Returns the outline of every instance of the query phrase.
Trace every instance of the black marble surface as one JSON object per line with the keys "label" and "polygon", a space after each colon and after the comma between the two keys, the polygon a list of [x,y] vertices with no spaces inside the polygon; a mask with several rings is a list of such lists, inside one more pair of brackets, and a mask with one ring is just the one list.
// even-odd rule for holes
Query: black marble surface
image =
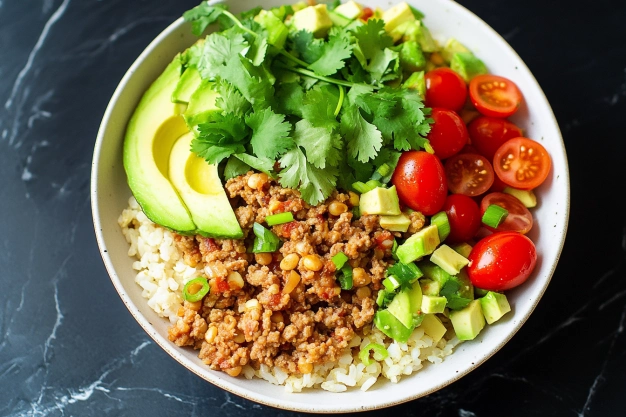
{"label": "black marble surface", "polygon": [[[105,107],[122,75],[150,40],[185,10],[196,4],[196,0],[0,0],[0,415],[5,416],[201,416],[283,416],[292,414],[251,403],[212,386],[186,370],[157,347],[128,313],[111,284],[99,256],[92,228],[89,195],[90,162],[97,130]],[[550,287],[533,315],[511,342],[479,369],[436,394],[391,409],[397,416],[626,416],[626,228],[623,203],[626,157],[625,119],[626,115],[626,3],[622,0],[597,0],[580,6],[565,0],[484,1],[462,0],[462,4],[483,18],[508,40],[532,70],[551,103],[563,133],[571,169],[572,206],[568,239]],[[387,415],[388,410],[364,414]]]}

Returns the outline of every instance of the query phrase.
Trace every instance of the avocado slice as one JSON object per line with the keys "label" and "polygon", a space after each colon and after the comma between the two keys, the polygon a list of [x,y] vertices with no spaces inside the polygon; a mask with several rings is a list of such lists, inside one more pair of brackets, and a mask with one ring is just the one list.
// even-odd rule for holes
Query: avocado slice
{"label": "avocado slice", "polygon": [[190,97],[188,106],[183,116],[187,125],[190,130],[194,130],[198,124],[205,123],[209,120],[212,114],[223,111],[216,105],[216,101],[219,96],[218,92],[214,90],[214,83],[209,81],[203,81],[193,93]]}
{"label": "avocado slice", "polygon": [[506,295],[499,293],[489,291],[485,296],[479,299],[484,316],[488,324],[491,324],[497,321],[507,313],[511,311]]}
{"label": "avocado slice", "polygon": [[227,238],[242,238],[243,234],[218,175],[217,165],[211,165],[190,151],[193,133],[189,132],[177,141],[173,148],[170,156],[169,171],[171,181],[186,205],[197,228],[198,233],[208,237]]}
{"label": "avocado slice", "polygon": [[128,124],[123,149],[123,163],[127,176],[129,187],[148,218],[154,222],[167,228],[183,233],[193,232],[196,228],[187,209],[169,179],[169,154],[176,140],[188,131],[186,124],[180,113],[180,105],[171,102],[171,98],[179,80],[182,66],[180,56],[177,55],[155,82],[151,85],[142,98]]}
{"label": "avocado slice", "polygon": [[415,15],[410,7],[406,2],[402,2],[386,10],[382,15],[382,19],[385,23],[385,29],[387,32],[391,32],[399,26],[407,22],[411,22],[416,21]]}
{"label": "avocado slice", "polygon": [[329,30],[334,25],[329,15],[326,4],[317,4],[319,5],[309,6],[295,12],[292,18],[292,25],[297,30],[306,30],[313,33],[315,37],[321,38],[326,36]]}
{"label": "avocado slice", "polygon": [[485,319],[482,310],[480,300],[475,300],[470,302],[468,306],[460,310],[450,312],[450,318],[457,337],[460,340],[473,340],[485,326]]}
{"label": "avocado slice", "polygon": [[413,72],[423,70],[426,64],[426,59],[423,53],[419,44],[414,40],[410,40],[401,44],[399,49],[400,57],[400,64],[403,70],[409,72]]}
{"label": "avocado slice", "polygon": [[435,345],[440,341],[447,331],[446,327],[445,327],[441,321],[436,315],[432,314],[426,314],[420,326],[420,328],[424,330],[424,333],[432,338]]}
{"label": "avocado slice", "polygon": [[379,223],[381,227],[387,230],[391,231],[406,232],[410,226],[411,222],[410,218],[404,213],[400,213],[399,215],[380,215],[379,219]]}
{"label": "avocado slice", "polygon": [[254,20],[267,30],[268,36],[268,43],[279,49],[283,47],[287,38],[289,31],[287,27],[279,17],[277,17],[272,11],[261,10],[254,18]]}
{"label": "avocado slice", "polygon": [[428,278],[424,278],[419,281],[422,291],[423,295],[438,296],[442,286],[442,284],[438,281],[433,280]]}
{"label": "avocado slice", "polygon": [[376,327],[389,337],[401,343],[406,343],[414,330],[413,327],[409,328],[405,326],[392,314],[387,310],[378,310],[374,317],[374,323]]}
{"label": "avocado slice", "polygon": [[476,76],[489,73],[488,72],[487,68],[483,61],[478,58],[471,52],[458,52],[453,54],[450,64],[450,68],[459,74],[466,82],[470,82]]}
{"label": "avocado slice", "polygon": [[399,200],[395,186],[389,188],[377,187],[365,193],[360,196],[359,208],[362,215],[368,214],[372,215],[376,214],[390,216],[400,215],[401,213],[399,205]]}
{"label": "avocado slice", "polygon": [[202,81],[199,72],[195,66],[191,66],[186,69],[185,70],[180,78],[172,95],[172,101],[176,103],[182,103],[186,104],[188,103],[193,92],[197,90]]}
{"label": "avocado slice", "polygon": [[455,275],[459,274],[460,270],[468,264],[469,260],[455,251],[447,245],[443,244],[433,252],[430,257],[430,261],[439,266],[450,275]]}
{"label": "avocado slice", "polygon": [[422,304],[422,294],[420,285],[416,283],[409,288],[404,289],[395,295],[391,303],[388,305],[387,310],[401,322],[406,328],[414,328],[419,317]]}
{"label": "avocado slice", "polygon": [[402,87],[404,88],[416,90],[424,100],[425,98],[425,94],[426,88],[425,84],[424,71],[418,71],[413,73],[403,82]]}
{"label": "avocado slice", "polygon": [[361,5],[352,0],[349,1],[336,7],[334,10],[335,13],[339,14],[348,19],[352,20],[356,19],[361,16],[363,9]]}
{"label": "avocado slice", "polygon": [[421,307],[421,311],[426,314],[439,313],[443,313],[445,309],[447,302],[447,298],[440,296],[435,296],[423,295]]}
{"label": "avocado slice", "polygon": [[427,255],[431,254],[440,243],[438,229],[436,225],[431,225],[424,228],[411,236],[401,245],[396,249],[396,255],[402,263],[407,264]]}
{"label": "avocado slice", "polygon": [[523,205],[528,208],[534,208],[537,204],[537,198],[532,190],[522,190],[513,188],[508,186],[504,188],[503,192],[511,195],[515,197],[522,202]]}
{"label": "avocado slice", "polygon": [[455,53],[472,53],[469,49],[455,38],[450,38],[446,43],[446,44],[440,53],[446,62],[451,62],[453,57]]}
{"label": "avocado slice", "polygon": [[462,256],[468,259],[472,249],[472,246],[467,243],[462,243],[451,246],[453,250],[460,254]]}

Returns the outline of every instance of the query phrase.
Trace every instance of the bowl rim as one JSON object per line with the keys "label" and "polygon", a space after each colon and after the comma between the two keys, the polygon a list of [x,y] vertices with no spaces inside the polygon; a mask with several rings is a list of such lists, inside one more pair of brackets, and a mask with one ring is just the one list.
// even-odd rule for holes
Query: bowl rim
{"label": "bowl rim", "polygon": [[397,405],[429,395],[453,383],[483,364],[503,347],[519,330],[528,319],[543,296],[553,276],[562,252],[569,223],[571,190],[569,170],[566,149],[557,120],[544,92],[532,73],[522,59],[501,35],[474,13],[452,0],[443,0],[447,6],[455,8],[469,20],[472,25],[481,25],[489,34],[497,39],[509,53],[522,64],[520,69],[528,73],[532,85],[538,92],[550,111],[545,116],[558,132],[559,145],[564,156],[564,171],[560,174],[565,177],[565,196],[564,221],[556,254],[555,261],[551,266],[547,279],[539,291],[535,301],[525,315],[518,317],[518,322],[510,333],[498,344],[487,350],[469,367],[454,374],[451,378],[424,391],[407,396],[400,400],[382,401],[372,406],[362,406],[346,403],[345,405],[328,407],[323,404],[311,405],[278,399],[272,402],[270,397],[247,389],[242,389],[225,379],[218,378],[209,373],[204,372],[182,355],[179,347],[165,340],[154,328],[147,318],[142,315],[125,290],[109,256],[102,232],[102,225],[99,207],[99,196],[97,190],[97,175],[106,127],[121,95],[132,75],[143,62],[163,40],[185,23],[181,16],[159,34],[142,52],[126,72],[116,88],[107,106],[99,128],[93,154],[90,187],[93,224],[99,251],[108,274],[117,292],[127,309],[152,340],[183,366],[204,380],[240,397],[268,406],[286,410],[310,413],[340,413],[370,411]]}

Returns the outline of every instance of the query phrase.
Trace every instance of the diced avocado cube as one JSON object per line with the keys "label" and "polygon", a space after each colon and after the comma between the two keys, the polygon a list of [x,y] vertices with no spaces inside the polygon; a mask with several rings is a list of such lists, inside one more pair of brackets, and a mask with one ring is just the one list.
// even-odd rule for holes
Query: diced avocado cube
{"label": "diced avocado cube", "polygon": [[489,291],[485,296],[479,299],[485,319],[488,324],[491,324],[497,321],[507,313],[511,311],[507,298],[504,294]]}
{"label": "diced avocado cube", "polygon": [[420,280],[420,285],[422,289],[422,293],[425,295],[434,296],[438,296],[442,286],[439,281],[435,281],[431,279],[426,278]]}
{"label": "diced avocado cube", "polygon": [[347,18],[342,15],[337,13],[334,11],[329,11],[328,13],[330,18],[334,25],[340,27],[344,27],[351,23],[352,21],[351,19]]}
{"label": "diced avocado cube", "polygon": [[463,268],[456,276],[452,276],[451,279],[455,281],[460,285],[458,291],[459,295],[465,298],[472,300],[474,299],[474,288],[467,272],[467,269]]}
{"label": "diced avocado cube", "polygon": [[469,303],[468,306],[460,310],[451,311],[449,315],[451,321],[457,337],[460,340],[473,340],[485,326],[485,319],[482,310],[480,300],[474,300]]}
{"label": "diced avocado cube", "polygon": [[356,19],[361,16],[363,9],[361,5],[352,0],[349,1],[340,5],[334,9],[334,13],[335,12],[347,18],[352,20]]}
{"label": "diced avocado cube", "polygon": [[361,195],[360,200],[359,207],[361,215],[369,214],[370,215],[390,215],[395,216],[401,214],[398,197],[395,186],[389,188],[377,187]]}
{"label": "diced avocado cube", "polygon": [[392,31],[397,27],[405,22],[416,21],[416,19],[410,6],[406,2],[402,2],[392,7],[384,12],[381,19],[385,21],[385,29],[388,33]]}
{"label": "diced avocado cube", "polygon": [[528,208],[534,208],[537,204],[537,198],[532,190],[523,190],[517,189],[510,187],[505,187],[503,192],[511,195],[517,198],[524,206]]}
{"label": "diced avocado cube", "polygon": [[378,310],[374,317],[374,323],[376,327],[389,337],[401,343],[406,343],[413,331],[413,327],[409,328],[405,326],[392,314],[387,310]]}
{"label": "diced avocado cube", "polygon": [[415,321],[420,312],[422,304],[422,296],[421,287],[416,284],[408,288],[404,289],[397,293],[391,303],[388,305],[387,310],[397,318],[402,324],[408,328],[414,327]]}
{"label": "diced avocado cube", "polygon": [[470,261],[455,251],[447,245],[443,244],[433,252],[430,258],[430,261],[439,266],[445,271],[451,275],[457,275],[463,267],[465,267]]}
{"label": "diced avocado cube", "polygon": [[451,62],[454,54],[460,52],[471,52],[470,50],[457,40],[454,38],[450,38],[446,43],[444,47],[441,52],[441,54],[445,61],[449,63]]}
{"label": "diced avocado cube", "polygon": [[380,215],[379,219],[379,223],[381,227],[387,230],[391,231],[406,232],[410,226],[411,222],[410,218],[406,214],[402,213],[394,216]]}
{"label": "diced avocado cube", "polygon": [[427,279],[430,279],[440,284],[440,288],[444,286],[447,281],[451,279],[451,275],[444,271],[443,269],[429,261],[426,260],[419,263],[419,267],[422,271]]}
{"label": "diced avocado cube", "polygon": [[294,13],[309,7],[309,6],[305,1],[301,1],[291,5],[291,7]]}
{"label": "diced avocado cube", "polygon": [[419,43],[423,52],[434,52],[439,49],[427,27],[422,24],[419,20],[414,20],[416,21],[406,23],[400,27],[396,28],[396,31],[390,35],[395,39],[397,31],[399,35],[398,39],[402,39],[403,43],[413,39]]}
{"label": "diced avocado cube", "polygon": [[199,72],[195,66],[191,66],[186,68],[178,82],[174,91],[172,94],[172,102],[185,104],[189,103],[190,97],[198,88],[202,82]]}
{"label": "diced avocado cube", "polygon": [[443,313],[447,303],[447,298],[440,296],[435,296],[423,295],[422,300],[421,311],[426,314]]}
{"label": "diced avocado cube", "polygon": [[424,330],[424,333],[432,338],[435,345],[440,341],[447,331],[446,327],[445,327],[441,321],[436,315],[432,314],[425,314],[424,318],[420,326],[420,328]]}
{"label": "diced avocado cube", "polygon": [[424,71],[419,71],[413,73],[406,79],[402,85],[403,88],[412,89],[417,91],[424,100],[426,88],[425,84]]}
{"label": "diced avocado cube", "polygon": [[462,256],[468,259],[472,249],[472,246],[467,243],[462,243],[451,246],[453,250],[454,250]]}
{"label": "diced avocado cube", "polygon": [[193,94],[190,96],[188,106],[183,115],[184,119],[191,131],[199,124],[207,122],[213,114],[223,111],[216,104],[216,100],[220,95],[213,89],[213,83],[208,81],[203,81]]}
{"label": "diced avocado cube", "polygon": [[268,34],[267,42],[277,48],[282,48],[287,38],[289,31],[286,25],[273,12],[262,10],[255,16],[254,20],[267,30]]}
{"label": "diced avocado cube", "polygon": [[396,255],[402,263],[407,264],[432,253],[440,243],[437,226],[431,225],[410,236],[402,245],[399,245],[396,251]]}
{"label": "diced avocado cube", "polygon": [[400,65],[404,71],[413,72],[422,70],[425,66],[426,62],[426,59],[423,53],[419,44],[414,40],[409,40],[409,41],[402,43],[399,50],[400,56]]}
{"label": "diced avocado cube", "polygon": [[478,75],[487,74],[488,72],[486,65],[478,58],[470,52],[463,53],[455,53],[452,58],[450,65],[451,69],[458,73],[467,82],[469,82]]}
{"label": "diced avocado cube", "polygon": [[315,37],[321,38],[326,36],[329,30],[334,25],[329,15],[326,4],[319,4],[314,6],[310,6],[302,9],[295,12],[292,18],[292,24],[296,30],[306,30],[312,32]]}

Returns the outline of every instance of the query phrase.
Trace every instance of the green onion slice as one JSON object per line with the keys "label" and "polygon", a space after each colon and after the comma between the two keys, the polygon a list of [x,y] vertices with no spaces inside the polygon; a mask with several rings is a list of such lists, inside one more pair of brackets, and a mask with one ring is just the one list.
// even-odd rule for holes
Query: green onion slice
{"label": "green onion slice", "polygon": [[349,290],[353,288],[353,274],[352,269],[349,264],[342,266],[340,275],[338,277],[339,282],[341,290]]}
{"label": "green onion slice", "polygon": [[373,358],[377,361],[381,361],[387,358],[389,354],[387,350],[383,345],[375,343],[370,343],[363,348],[359,353],[359,357],[363,364],[367,366],[371,365],[373,362],[370,356],[370,351],[373,351]]}
{"label": "green onion slice", "polygon": [[392,168],[389,164],[385,163],[383,163],[373,174],[371,178],[373,180],[375,180],[381,182],[385,182],[384,179],[391,173],[392,169]]}
{"label": "green onion slice", "polygon": [[185,301],[194,302],[200,301],[205,295],[209,293],[210,288],[207,279],[204,277],[199,277],[194,279],[193,279],[186,283],[183,289],[183,297]]}
{"label": "green onion slice", "polygon": [[266,217],[266,223],[270,226],[278,225],[288,223],[294,220],[294,218],[292,212],[282,212],[284,213],[280,213],[272,215]]}
{"label": "green onion slice", "polygon": [[331,258],[332,262],[335,264],[336,270],[340,270],[345,264],[349,259],[345,253],[341,252],[339,252]]}
{"label": "green onion slice", "polygon": [[390,292],[394,291],[401,286],[401,282],[396,276],[392,275],[391,275],[384,279],[382,283],[386,290]]}
{"label": "green onion slice", "polygon": [[493,205],[489,205],[482,218],[482,223],[488,226],[493,228],[497,228],[506,217],[508,214],[507,210],[497,205],[491,204]]}
{"label": "green onion slice", "polygon": [[351,211],[352,211],[353,217],[355,219],[359,219],[361,216],[360,212],[360,208],[358,206],[354,206],[356,207],[353,207]]}
{"label": "green onion slice", "polygon": [[449,235],[451,230],[449,220],[445,211],[442,211],[437,213],[431,217],[431,223],[437,226],[439,237],[442,243]]}
{"label": "green onion slice", "polygon": [[253,253],[274,252],[278,250],[280,245],[280,241],[278,237],[271,231],[267,229],[258,223],[255,222],[253,226],[253,231],[256,237],[255,238],[252,250]]}
{"label": "green onion slice", "polygon": [[416,264],[412,262],[408,264],[404,264],[399,262],[397,262],[386,270],[386,276],[392,276],[396,278],[403,283],[412,283],[423,276],[423,273]]}
{"label": "green onion slice", "polygon": [[378,292],[376,302],[378,306],[383,308],[387,305],[392,301],[395,294],[394,292],[390,292],[385,289],[382,289]]}

